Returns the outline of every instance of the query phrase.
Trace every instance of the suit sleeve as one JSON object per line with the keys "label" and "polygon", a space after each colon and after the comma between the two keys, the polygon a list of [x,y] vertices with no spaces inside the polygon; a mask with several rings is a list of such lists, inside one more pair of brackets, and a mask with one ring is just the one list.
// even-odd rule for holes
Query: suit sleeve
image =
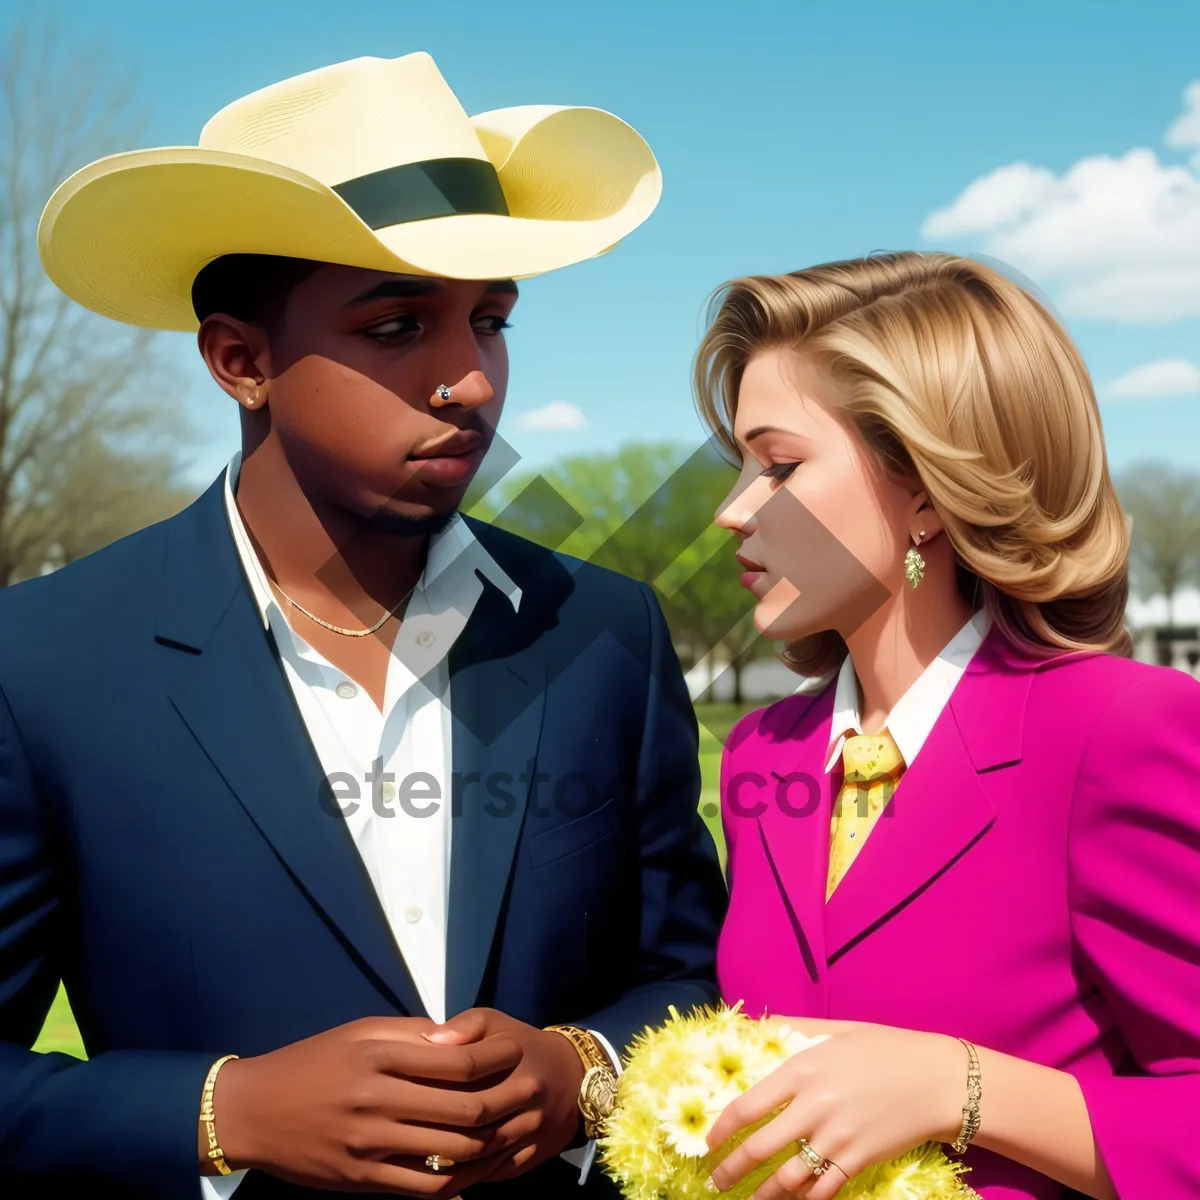
{"label": "suit sleeve", "polygon": [[1103,998],[1115,1060],[1112,1073],[1075,1073],[1084,1095],[1098,1149],[1112,1179],[1118,1200],[1182,1200],[1200,1195],[1200,685],[1184,674],[1163,668],[1118,695],[1096,729],[1082,759],[1073,801],[1068,860],[1072,930],[1080,973]]}
{"label": "suit sleeve", "polygon": [[586,1023],[620,1050],[648,1025],[662,1024],[673,1004],[681,1013],[695,1006],[715,1004],[718,998],[715,968],[716,941],[725,912],[727,895],[714,841],[698,810],[700,783],[697,722],[686,685],[659,603],[647,585],[639,585],[650,615],[649,672],[643,739],[639,750],[636,800],[639,830],[641,915],[638,984],[611,1006],[588,1017]]}
{"label": "suit sleeve", "polygon": [[0,1175],[21,1194],[22,1182],[30,1187],[30,1194],[48,1194],[46,1176],[104,1178],[136,1190],[152,1181],[168,1194],[198,1195],[197,1124],[203,1082],[212,1061],[208,1054],[110,1050],[85,1063],[67,1054],[31,1051],[58,987],[65,887],[60,873],[67,852],[56,839],[6,699],[0,694],[0,1125]]}

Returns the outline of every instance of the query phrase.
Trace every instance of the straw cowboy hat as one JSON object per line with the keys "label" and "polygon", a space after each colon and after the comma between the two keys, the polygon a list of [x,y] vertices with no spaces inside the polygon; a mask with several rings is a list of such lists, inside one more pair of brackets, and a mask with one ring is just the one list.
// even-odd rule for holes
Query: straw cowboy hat
{"label": "straw cowboy hat", "polygon": [[661,172],[645,140],[612,114],[588,107],[521,106],[468,116],[427,53],[389,59],[363,57],[291,78],[233,102],[206,123],[196,147],[169,147],[118,154],[87,165],[56,189],[41,218],[38,239],[44,269],[62,291],[89,309],[132,325],[184,331],[199,327],[191,302],[192,281],[207,263],[223,254],[250,253],[304,258],[390,272],[489,280],[532,276],[605,253],[649,216],[661,196]]}

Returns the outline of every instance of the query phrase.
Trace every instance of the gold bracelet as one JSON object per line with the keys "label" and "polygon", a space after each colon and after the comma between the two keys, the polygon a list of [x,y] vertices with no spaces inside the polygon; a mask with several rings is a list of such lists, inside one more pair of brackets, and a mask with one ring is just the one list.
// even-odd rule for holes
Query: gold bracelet
{"label": "gold bracelet", "polygon": [[966,1039],[958,1038],[966,1048],[968,1053],[967,1102],[963,1108],[963,1124],[958,1137],[951,1147],[955,1152],[961,1154],[965,1152],[969,1143],[974,1139],[980,1129],[981,1073],[976,1047]]}
{"label": "gold bracelet", "polygon": [[545,1031],[560,1034],[572,1043],[582,1062],[584,1073],[578,1098],[578,1106],[582,1117],[585,1136],[590,1140],[598,1139],[615,1105],[616,1095],[616,1064],[612,1063],[597,1036],[586,1030],[567,1025],[548,1026]]}
{"label": "gold bracelet", "polygon": [[210,1069],[204,1085],[199,1123],[205,1125],[209,1143],[208,1156],[219,1174],[225,1176],[231,1174],[231,1169],[225,1161],[223,1152],[218,1143],[215,1130],[215,1116],[213,1102],[216,1078],[220,1069],[225,1063],[239,1057],[232,1054],[218,1059]]}
{"label": "gold bracelet", "polygon": [[572,1043],[580,1057],[586,1070],[596,1066],[603,1066],[611,1069],[612,1065],[607,1054],[594,1036],[587,1031],[574,1026],[562,1025],[547,1026],[544,1031],[558,1033]]}

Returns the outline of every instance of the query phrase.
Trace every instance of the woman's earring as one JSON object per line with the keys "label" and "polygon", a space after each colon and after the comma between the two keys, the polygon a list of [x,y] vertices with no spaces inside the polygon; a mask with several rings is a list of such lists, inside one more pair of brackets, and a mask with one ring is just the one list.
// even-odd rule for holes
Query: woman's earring
{"label": "woman's earring", "polygon": [[913,588],[917,587],[923,578],[925,567],[924,559],[916,548],[925,536],[925,532],[921,531],[914,546],[907,551],[904,562],[906,578]]}

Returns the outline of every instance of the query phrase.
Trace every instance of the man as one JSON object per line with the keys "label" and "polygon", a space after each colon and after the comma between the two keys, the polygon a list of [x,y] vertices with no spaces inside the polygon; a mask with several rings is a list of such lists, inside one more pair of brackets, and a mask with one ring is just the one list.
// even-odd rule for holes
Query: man
{"label": "man", "polygon": [[[123,154],[85,168],[55,192],[39,230],[43,263],[62,290],[102,314],[149,327],[194,330],[213,379],[242,406],[242,454],[184,513],[0,598],[0,1189],[6,1195],[138,1196],[217,1200],[365,1191],[439,1197],[613,1194],[590,1160],[622,1050],[647,1023],[714,997],[714,944],[725,898],[713,848],[697,816],[696,725],[661,613],[648,587],[549,552],[457,514],[498,420],[508,376],[503,332],[521,278],[605,252],[647,217],[659,197],[658,167],[642,139],[614,116],[588,109],[515,108],[468,119],[426,54],[358,60],[287,81],[234,103],[206,125],[199,147]],[[89,1062],[29,1052],[61,976],[88,1049]]]}

